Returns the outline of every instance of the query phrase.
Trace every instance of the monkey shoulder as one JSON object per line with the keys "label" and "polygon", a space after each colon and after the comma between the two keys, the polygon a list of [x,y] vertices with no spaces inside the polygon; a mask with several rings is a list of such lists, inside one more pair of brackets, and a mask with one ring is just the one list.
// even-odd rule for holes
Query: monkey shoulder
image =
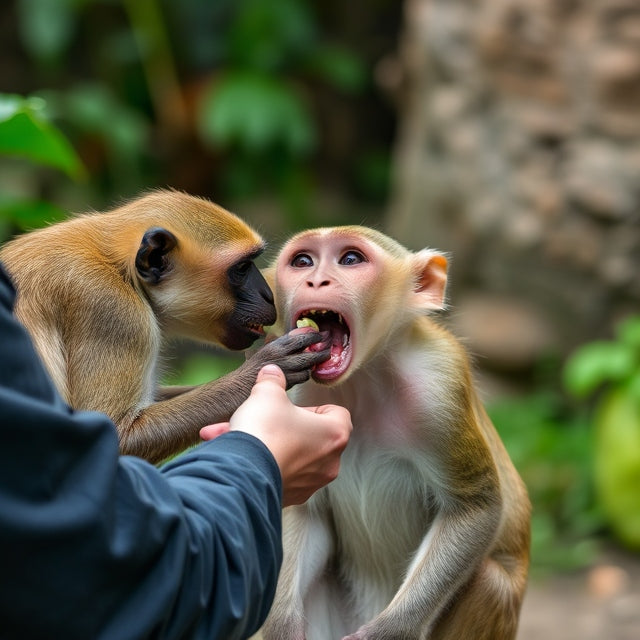
{"label": "monkey shoulder", "polygon": [[80,243],[73,233],[68,238],[61,232],[66,228],[75,229],[73,225],[61,224],[26,234],[5,246],[0,253],[0,258],[5,264],[17,288],[17,311],[26,324],[59,327],[61,338],[66,341],[72,334],[74,339],[90,338],[110,342],[119,340],[130,347],[133,339],[147,343],[153,334],[154,316],[150,304],[136,289],[133,280],[128,276],[126,266],[115,261],[90,240]]}

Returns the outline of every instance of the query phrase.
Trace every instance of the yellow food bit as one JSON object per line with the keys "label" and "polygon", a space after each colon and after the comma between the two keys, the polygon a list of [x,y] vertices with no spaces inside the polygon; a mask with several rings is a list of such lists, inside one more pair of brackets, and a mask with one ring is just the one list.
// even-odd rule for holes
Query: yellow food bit
{"label": "yellow food bit", "polygon": [[309,318],[302,318],[298,320],[297,319],[296,326],[299,328],[306,327],[310,327],[317,331],[319,330],[317,323],[313,320]]}

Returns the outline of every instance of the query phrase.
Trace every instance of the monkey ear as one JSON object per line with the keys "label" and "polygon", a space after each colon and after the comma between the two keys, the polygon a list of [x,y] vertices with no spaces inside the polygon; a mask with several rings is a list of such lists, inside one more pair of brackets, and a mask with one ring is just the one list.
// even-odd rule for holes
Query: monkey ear
{"label": "monkey ear", "polygon": [[168,257],[169,252],[177,245],[177,239],[171,232],[163,228],[158,227],[154,227],[147,230],[144,234],[139,247],[135,260],[135,266],[140,278],[151,284],[158,284],[166,275],[170,271],[171,263]]}
{"label": "monkey ear", "polygon": [[442,254],[429,249],[425,249],[415,254],[414,261],[415,287],[412,294],[415,307],[421,310],[439,310],[445,308],[445,293],[447,278],[447,266],[448,262],[446,256]]}

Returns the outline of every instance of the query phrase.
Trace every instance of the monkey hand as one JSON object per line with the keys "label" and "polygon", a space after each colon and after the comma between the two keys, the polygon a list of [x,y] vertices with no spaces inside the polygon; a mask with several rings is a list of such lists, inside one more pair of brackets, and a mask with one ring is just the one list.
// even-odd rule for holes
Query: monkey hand
{"label": "monkey hand", "polygon": [[309,328],[294,329],[288,333],[265,344],[258,350],[242,365],[243,370],[245,366],[255,376],[265,364],[277,364],[286,376],[287,389],[297,384],[307,381],[314,366],[328,359],[330,355],[329,347],[316,351],[308,350],[313,345],[323,343],[327,337],[324,333],[315,331]]}

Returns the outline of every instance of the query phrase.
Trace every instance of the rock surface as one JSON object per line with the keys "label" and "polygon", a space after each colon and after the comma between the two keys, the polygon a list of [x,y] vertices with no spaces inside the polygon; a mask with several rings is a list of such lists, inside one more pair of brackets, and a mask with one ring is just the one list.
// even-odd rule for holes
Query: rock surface
{"label": "rock surface", "polygon": [[[542,351],[551,343],[565,353],[581,342],[606,335],[620,318],[640,307],[640,5],[636,0],[405,0],[405,21],[396,59],[381,66],[397,70],[394,84],[400,123],[395,154],[395,177],[387,229],[412,248],[432,246],[452,253],[452,304],[464,315],[492,310],[475,306],[466,309],[463,300],[489,294],[500,323],[511,312],[510,333],[527,338],[530,323],[551,327],[551,335],[537,343]],[[520,313],[524,303],[534,312],[529,320]],[[487,345],[471,341],[471,349],[478,352]]]}

